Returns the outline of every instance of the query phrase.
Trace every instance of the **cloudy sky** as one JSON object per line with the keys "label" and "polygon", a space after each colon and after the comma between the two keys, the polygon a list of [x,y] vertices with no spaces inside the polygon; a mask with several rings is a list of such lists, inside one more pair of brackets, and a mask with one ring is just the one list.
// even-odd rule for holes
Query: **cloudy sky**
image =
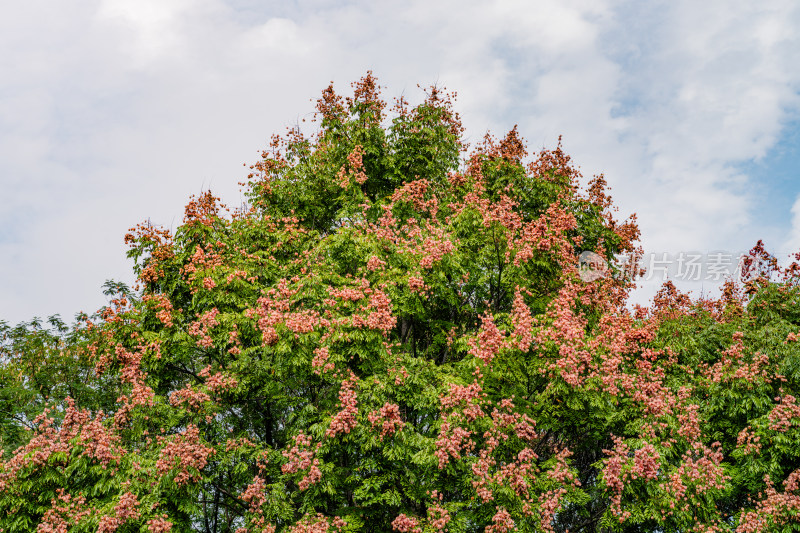
{"label": "cloudy sky", "polygon": [[[318,0],[302,2],[250,0],[28,0],[5,6],[0,22],[0,318],[11,323],[58,313],[70,320],[80,309],[91,313],[106,302],[100,287],[107,278],[133,282],[122,239],[128,228],[145,219],[174,229],[188,197],[209,188],[230,205],[240,204],[239,184],[271,135],[312,115],[315,100],[332,79],[341,92],[371,68],[387,96],[419,100],[418,84],[444,86],[458,93],[457,107],[473,141],[489,131],[501,135],[517,123],[530,151],[554,147],[558,137],[585,175],[605,173],[622,216],[637,212],[647,252],[740,253],[761,237],[776,254],[800,249],[800,4],[794,0],[615,1],[599,0],[341,2]],[[713,283],[685,285],[708,292]]]}

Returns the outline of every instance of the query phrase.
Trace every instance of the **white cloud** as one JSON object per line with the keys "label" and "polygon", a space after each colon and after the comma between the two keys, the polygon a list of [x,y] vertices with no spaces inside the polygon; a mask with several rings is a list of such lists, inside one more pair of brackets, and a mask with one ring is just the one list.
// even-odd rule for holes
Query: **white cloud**
{"label": "white cloud", "polygon": [[[786,239],[782,244],[781,251],[790,254],[800,252],[800,193],[796,199],[791,209],[791,225]],[[789,258],[782,255],[782,256],[778,258],[786,262]]]}
{"label": "white cloud", "polygon": [[790,112],[799,108],[800,8],[792,0],[732,4],[718,0],[703,2],[558,1],[430,2],[343,4],[325,1],[300,4],[210,0],[101,0],[63,4],[30,1],[8,9],[0,23],[0,183],[4,200],[0,205],[0,315],[13,321],[58,311],[67,315],[102,304],[99,286],[107,277],[124,278],[129,275],[121,240],[127,228],[146,217],[167,225],[178,225],[187,196],[209,186],[231,204],[239,203],[238,183],[271,134],[312,114],[314,97],[333,79],[342,93],[369,68],[377,73],[389,96],[417,97],[416,84],[440,83],[459,92],[458,106],[472,140],[480,139],[488,128],[501,135],[517,122],[532,152],[564,135],[564,146],[587,175],[604,171],[624,214],[638,211],[648,250],[747,249],[764,230],[750,200],[755,187],[736,165],[765,155],[778,139]]}
{"label": "white cloud", "polygon": [[136,66],[142,67],[153,61],[162,60],[166,57],[180,57],[192,44],[189,40],[191,36],[189,31],[194,24],[204,22],[202,15],[208,16],[214,13],[213,2],[192,0],[138,0],[134,2],[127,0],[101,0],[95,19],[98,25],[110,27],[116,32],[121,45],[121,49],[126,51]]}

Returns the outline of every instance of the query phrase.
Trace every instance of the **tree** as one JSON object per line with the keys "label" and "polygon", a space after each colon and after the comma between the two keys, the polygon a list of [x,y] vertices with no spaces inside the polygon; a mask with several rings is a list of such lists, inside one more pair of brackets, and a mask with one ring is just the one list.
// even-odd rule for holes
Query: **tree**
{"label": "tree", "polygon": [[92,334],[80,322],[71,330],[58,316],[50,316],[45,325],[38,318],[10,328],[5,322],[0,322],[0,444],[4,453],[10,453],[29,440],[34,420],[51,402],[60,402],[68,397],[76,399],[80,408],[112,410],[117,396],[114,382],[97,378],[94,374],[94,364],[85,347]]}
{"label": "tree", "polygon": [[[450,95],[432,87],[417,107],[399,99],[388,118],[375,78],[368,73],[345,100],[328,87],[317,104],[319,131],[307,138],[297,127],[274,139],[247,179],[249,207],[229,212],[210,191],[188,202],[184,222],[174,233],[145,223],[126,236],[141,286],[131,293],[117,286],[111,306],[81,328],[64,353],[84,354],[90,365],[65,367],[90,369],[87,387],[58,393],[32,424],[36,429],[0,468],[0,527],[5,531],[464,531],[686,531],[700,526],[749,531],[765,516],[779,526],[796,508],[797,459],[792,444],[800,417],[790,396],[797,384],[794,344],[778,343],[794,323],[776,319],[768,291],[796,291],[789,277],[780,287],[758,282],[751,303],[744,296],[693,305],[667,286],[654,309],[630,313],[624,306],[632,281],[619,273],[583,283],[577,269],[578,253],[589,249],[608,259],[618,254],[637,255],[635,219],[617,223],[602,175],[581,192],[580,175],[560,148],[540,152],[531,163],[515,127],[501,141],[488,136],[470,152],[461,139],[462,129]],[[763,345],[768,360],[744,347],[736,328],[754,325],[755,300],[764,297],[767,320],[775,332]],[[750,444],[780,433],[782,445],[755,462]],[[726,371],[742,381],[742,396],[725,397]],[[16,352],[31,353],[24,343],[38,332],[19,332]],[[753,404],[734,416],[730,407],[742,398]],[[768,377],[781,368],[784,381]]]}

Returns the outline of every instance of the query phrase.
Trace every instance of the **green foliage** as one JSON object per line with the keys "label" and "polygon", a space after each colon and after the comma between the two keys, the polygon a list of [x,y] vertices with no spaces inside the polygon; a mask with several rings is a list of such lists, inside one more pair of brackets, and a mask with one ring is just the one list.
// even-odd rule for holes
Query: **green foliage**
{"label": "green foliage", "polygon": [[34,419],[43,412],[46,405],[61,402],[68,397],[76,399],[78,407],[94,410],[102,409],[110,410],[115,403],[116,395],[112,384],[94,377],[94,363],[86,348],[89,331],[82,325],[78,324],[72,329],[68,328],[58,316],[50,316],[45,324],[39,319],[21,323],[13,327],[0,320],[0,441],[3,451],[7,454],[29,441]]}

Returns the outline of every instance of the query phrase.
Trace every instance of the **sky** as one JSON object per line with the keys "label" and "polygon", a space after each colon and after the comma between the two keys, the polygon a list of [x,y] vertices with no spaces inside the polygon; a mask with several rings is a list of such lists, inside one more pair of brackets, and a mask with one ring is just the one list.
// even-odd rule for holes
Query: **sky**
{"label": "sky", "polygon": [[[108,278],[132,284],[134,279],[123,238],[129,228],[145,220],[175,229],[190,196],[209,189],[231,206],[243,201],[239,185],[270,136],[313,116],[314,102],[331,80],[340,93],[371,69],[388,99],[402,95],[413,102],[423,98],[416,84],[443,86],[457,93],[456,109],[463,118],[468,140],[479,141],[487,131],[500,136],[517,124],[530,152],[555,147],[561,134],[564,148],[586,177],[603,172],[622,218],[636,212],[652,274],[633,297],[645,303],[664,279],[654,258],[670,260],[703,254],[704,264],[748,250],[761,238],[776,255],[800,250],[800,8],[796,0],[731,1],[502,0],[494,2],[410,0],[405,2],[206,0],[28,0],[6,6],[0,22],[0,319],[12,323],[58,313],[69,321],[80,311],[91,313],[106,303],[101,287]],[[705,275],[696,281],[672,272],[678,287],[710,294],[720,281]]]}

